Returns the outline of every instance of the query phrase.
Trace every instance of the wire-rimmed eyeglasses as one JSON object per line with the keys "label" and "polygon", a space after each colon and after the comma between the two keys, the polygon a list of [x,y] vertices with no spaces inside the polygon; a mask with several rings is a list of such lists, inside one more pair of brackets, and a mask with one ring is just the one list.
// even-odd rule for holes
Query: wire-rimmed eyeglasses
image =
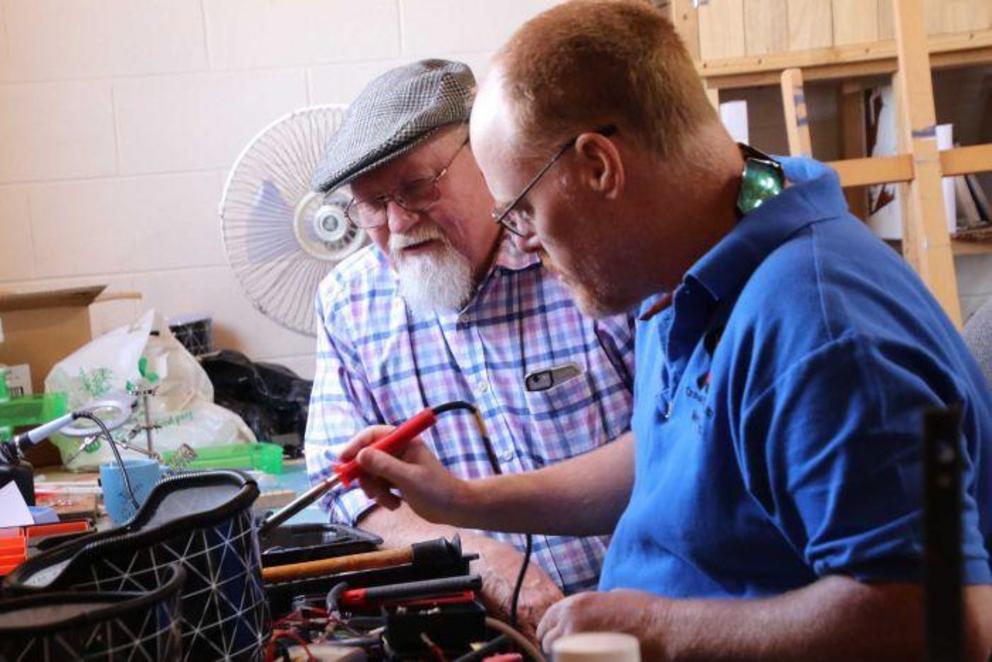
{"label": "wire-rimmed eyeglasses", "polygon": [[383,225],[388,221],[387,208],[391,200],[403,209],[410,212],[423,212],[440,198],[439,182],[448,172],[460,152],[470,142],[467,137],[461,144],[443,168],[433,176],[415,179],[400,184],[390,191],[374,197],[365,199],[353,198],[344,209],[346,217],[359,228],[370,229]]}
{"label": "wire-rimmed eyeglasses", "polygon": [[[514,198],[502,206],[493,210],[492,217],[496,223],[501,225],[512,234],[522,237],[527,236],[523,229],[525,222],[515,209],[520,202],[540,180],[547,171],[573,146],[582,134],[578,134],[561,145],[549,159],[538,171],[535,175]],[[596,128],[594,132],[607,137],[613,135],[617,129],[615,125],[608,125]]]}

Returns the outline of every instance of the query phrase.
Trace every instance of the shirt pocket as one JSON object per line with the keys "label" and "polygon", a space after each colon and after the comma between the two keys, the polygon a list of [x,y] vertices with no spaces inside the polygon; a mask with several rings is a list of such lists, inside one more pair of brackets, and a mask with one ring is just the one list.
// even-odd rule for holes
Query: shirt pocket
{"label": "shirt pocket", "polygon": [[599,405],[594,398],[587,372],[583,370],[581,374],[545,390],[535,391],[524,390],[524,396],[529,415],[529,445],[532,458],[537,466],[563,460],[593,450],[608,441]]}

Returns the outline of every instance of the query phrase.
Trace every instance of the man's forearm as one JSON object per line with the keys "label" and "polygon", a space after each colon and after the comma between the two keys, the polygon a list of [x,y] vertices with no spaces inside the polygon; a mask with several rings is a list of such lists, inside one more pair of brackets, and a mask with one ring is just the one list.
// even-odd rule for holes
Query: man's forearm
{"label": "man's forearm", "polygon": [[[640,634],[646,659],[825,660],[895,660],[918,659],[922,657],[924,642],[922,589],[912,584],[866,584],[847,577],[835,576],[822,579],[807,587],[772,598],[757,600],[658,600],[647,623],[650,631]],[[966,587],[966,633],[970,659],[986,661],[989,654],[992,587]]]}
{"label": "man's forearm", "polygon": [[629,499],[634,475],[634,446],[632,433],[627,433],[613,442],[588,453],[533,472],[499,476],[466,482],[463,503],[456,507],[460,514],[455,523],[461,526],[491,530],[577,536],[611,534]]}
{"label": "man's forearm", "polygon": [[758,600],[699,600],[673,601],[662,613],[670,637],[668,644],[677,659],[718,659],[723,658],[764,660],[791,659],[903,660],[918,658],[922,648],[923,613],[920,588],[914,585],[900,584],[873,586],[845,577],[827,577],[805,588],[773,598]]}
{"label": "man's forearm", "polygon": [[379,507],[374,507],[358,520],[356,525],[362,529],[380,536],[383,540],[383,547],[399,547],[440,537],[449,538],[459,531],[455,528],[445,524],[436,524],[418,517],[408,506],[404,505],[399,509],[392,511]]}

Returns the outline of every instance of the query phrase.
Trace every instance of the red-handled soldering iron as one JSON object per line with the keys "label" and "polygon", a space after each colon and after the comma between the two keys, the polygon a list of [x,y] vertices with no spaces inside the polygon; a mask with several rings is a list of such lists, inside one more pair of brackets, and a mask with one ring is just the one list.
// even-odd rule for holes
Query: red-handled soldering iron
{"label": "red-handled soldering iron", "polygon": [[[448,411],[463,409],[472,412],[488,449],[489,445],[486,429],[480,415],[474,406],[464,401],[454,401],[435,407],[425,409],[399,426],[389,434],[368,447],[388,453],[395,456],[401,453],[412,439],[435,424],[439,415]],[[274,512],[264,519],[259,528],[260,537],[265,535],[318,499],[329,490],[341,483],[348,487],[360,477],[362,471],[355,458],[347,462],[337,464],[333,469],[335,475],[315,485],[278,511]]]}

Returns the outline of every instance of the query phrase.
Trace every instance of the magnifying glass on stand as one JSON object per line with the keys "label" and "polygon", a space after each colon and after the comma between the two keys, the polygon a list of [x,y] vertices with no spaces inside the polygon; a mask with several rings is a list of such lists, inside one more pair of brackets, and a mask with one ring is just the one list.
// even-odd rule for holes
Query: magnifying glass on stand
{"label": "magnifying glass on stand", "polygon": [[[130,417],[137,399],[126,392],[108,394],[97,400],[91,401],[81,408],[15,436],[9,441],[0,442],[0,463],[13,466],[20,465],[26,451],[57,432],[66,436],[85,439],[81,444],[81,450],[93,443],[89,438],[98,438],[101,434],[106,438],[121,472],[129,495],[137,507],[137,503],[116,444],[113,440],[110,432],[124,424]],[[31,482],[33,494],[33,478]]]}

